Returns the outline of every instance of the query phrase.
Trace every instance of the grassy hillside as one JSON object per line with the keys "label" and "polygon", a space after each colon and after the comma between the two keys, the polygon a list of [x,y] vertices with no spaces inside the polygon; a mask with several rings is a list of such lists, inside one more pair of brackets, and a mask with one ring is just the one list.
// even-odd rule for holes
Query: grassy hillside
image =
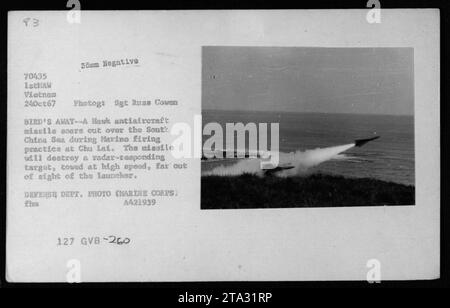
{"label": "grassy hillside", "polygon": [[237,176],[202,176],[201,183],[201,209],[260,208],[310,207],[364,206],[401,205],[415,205],[415,187],[367,178],[347,178],[339,176],[318,174],[302,177],[302,176],[282,178],[274,176],[270,177],[260,177],[248,174]]}

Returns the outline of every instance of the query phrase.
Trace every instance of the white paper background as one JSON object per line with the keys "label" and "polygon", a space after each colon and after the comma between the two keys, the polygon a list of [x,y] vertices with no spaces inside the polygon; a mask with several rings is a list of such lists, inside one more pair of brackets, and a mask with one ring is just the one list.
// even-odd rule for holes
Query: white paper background
{"label": "white paper background", "polygon": [[[65,12],[13,12],[9,14],[8,45],[8,141],[7,280],[17,282],[66,281],[66,262],[71,259],[81,260],[83,281],[117,281],[328,280],[366,280],[366,261],[375,258],[381,262],[382,280],[438,278],[439,271],[439,12],[435,10],[381,10],[382,24],[369,24],[366,20],[367,10],[299,11],[262,11],[82,12],[81,24],[68,24]],[[201,113],[201,45],[241,46],[401,47],[413,47],[415,64],[416,207],[381,207],[237,210],[200,211],[200,161],[191,161],[191,170],[183,173],[171,172],[152,174],[126,185],[109,181],[76,181],[68,187],[58,183],[51,185],[51,189],[112,189],[116,186],[147,189],[177,187],[180,197],[151,208],[124,208],[118,201],[70,200],[42,201],[39,208],[32,209],[23,207],[23,191],[31,189],[23,179],[22,155],[23,117],[41,117],[50,111],[23,110],[23,72],[46,71],[58,95],[58,107],[51,111],[54,116],[68,117],[117,116],[117,109],[71,108],[73,99],[139,97],[179,99],[181,105],[169,115],[173,121],[192,121],[194,114]],[[125,247],[112,246],[56,248],[56,238],[70,235],[77,237],[106,234],[123,234],[132,238],[132,245]],[[79,71],[80,62],[139,57],[139,67]],[[36,28],[26,28],[22,20],[26,17],[38,17],[42,24]],[[45,184],[32,186],[33,190],[49,189]],[[165,114],[152,108],[152,115]],[[124,115],[133,115],[132,111],[124,111]]]}

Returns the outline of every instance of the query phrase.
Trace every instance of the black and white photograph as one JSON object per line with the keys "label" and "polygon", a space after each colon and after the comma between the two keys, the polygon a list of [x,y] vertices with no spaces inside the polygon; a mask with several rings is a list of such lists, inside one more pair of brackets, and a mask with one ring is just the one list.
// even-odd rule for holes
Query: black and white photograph
{"label": "black and white photograph", "polygon": [[[414,50],[410,48],[336,48],[292,47],[241,47],[207,46],[202,48],[202,113],[204,126],[211,122],[220,123],[224,135],[228,133],[227,124],[237,126],[231,156],[225,143],[215,143],[213,148],[203,149],[202,166],[201,208],[209,209],[363,206],[415,205],[414,104]],[[265,152],[259,148],[251,148],[250,138],[260,134],[258,123],[278,123],[278,164],[261,165]],[[238,138],[244,138],[245,148],[238,148]],[[208,145],[208,138],[215,138],[204,134],[204,145]]]}
{"label": "black and white photograph", "polygon": [[[79,286],[152,287],[166,304],[206,306],[225,303],[276,304],[282,297],[281,289],[300,303],[297,289],[303,286],[340,286],[387,287],[393,285],[442,285],[447,267],[443,222],[448,220],[446,162],[446,95],[447,54],[441,50],[446,20],[439,5],[416,8],[379,1],[299,4],[300,8],[236,7],[238,3],[186,4],[186,8],[165,3],[156,8],[148,3],[120,11],[115,5],[80,1],[61,2],[52,10],[40,3],[22,9],[14,3],[3,15],[6,56],[3,63],[3,112],[5,168],[4,203],[2,221],[1,287],[44,286]],[[169,296],[159,292],[158,287],[172,287]]]}

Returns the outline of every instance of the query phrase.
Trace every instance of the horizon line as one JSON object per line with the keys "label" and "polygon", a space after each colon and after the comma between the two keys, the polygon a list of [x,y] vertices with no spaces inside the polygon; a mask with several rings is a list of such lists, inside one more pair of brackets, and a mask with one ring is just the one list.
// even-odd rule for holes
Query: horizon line
{"label": "horizon line", "polygon": [[206,108],[204,109],[202,108],[201,112],[206,111],[215,111],[236,112],[252,112],[273,113],[287,113],[308,114],[331,114],[352,115],[364,115],[385,116],[410,116],[414,117],[415,116],[414,112],[413,114],[393,114],[371,113],[360,113],[338,112],[331,112],[309,111],[288,111],[266,110],[260,110],[226,109],[212,109]]}

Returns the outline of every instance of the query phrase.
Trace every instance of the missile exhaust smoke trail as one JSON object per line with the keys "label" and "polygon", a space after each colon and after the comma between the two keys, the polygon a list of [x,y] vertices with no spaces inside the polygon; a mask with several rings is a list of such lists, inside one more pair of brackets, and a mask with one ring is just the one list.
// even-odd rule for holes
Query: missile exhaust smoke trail
{"label": "missile exhaust smoke trail", "polygon": [[[294,167],[291,169],[283,170],[276,173],[279,176],[292,176],[301,174],[305,172],[310,168],[318,165],[333,158],[338,158],[339,154],[355,146],[355,143],[348,144],[330,147],[311,149],[312,150],[299,151],[288,153],[284,153],[280,152],[279,165],[288,164]],[[232,165],[224,166],[219,166],[209,171],[204,172],[203,175],[212,175],[227,176],[240,175],[246,173],[261,175],[261,176],[265,173],[261,168],[259,159],[247,159],[245,160],[241,160]]]}
{"label": "missile exhaust smoke trail", "polygon": [[297,151],[293,153],[286,154],[284,153],[280,153],[280,163],[286,163],[290,162],[294,167],[293,169],[283,170],[277,174],[280,176],[291,176],[300,174],[306,172],[310,168],[318,165],[324,162],[338,157],[339,154],[355,146],[356,145],[353,143],[348,144],[324,148],[319,148],[310,150],[302,151]]}

